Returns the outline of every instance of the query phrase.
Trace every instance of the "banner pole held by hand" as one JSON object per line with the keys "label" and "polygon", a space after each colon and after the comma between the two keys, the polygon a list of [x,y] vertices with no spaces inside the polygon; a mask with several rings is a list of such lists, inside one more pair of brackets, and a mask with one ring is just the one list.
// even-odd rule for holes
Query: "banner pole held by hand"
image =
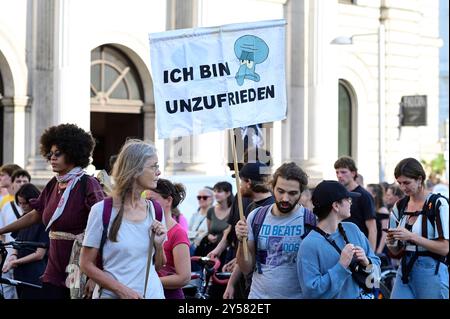
{"label": "banner pole held by hand", "polygon": [[[237,191],[238,202],[238,206],[239,210],[240,220],[245,220],[245,219],[243,211],[242,196],[240,192],[240,181],[238,165],[237,158],[235,141],[234,128],[229,130],[232,147],[233,158],[235,174],[235,179]],[[245,237],[242,241],[243,250],[244,254],[244,258],[247,262],[248,258],[248,248],[247,237]]]}

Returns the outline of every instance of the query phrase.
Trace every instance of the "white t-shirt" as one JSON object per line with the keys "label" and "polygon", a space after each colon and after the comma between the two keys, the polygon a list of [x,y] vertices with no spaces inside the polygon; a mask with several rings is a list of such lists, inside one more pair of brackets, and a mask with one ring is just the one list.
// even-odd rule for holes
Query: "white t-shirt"
{"label": "white t-shirt", "polygon": [[192,216],[190,220],[189,227],[189,232],[188,234],[191,241],[197,246],[201,243],[200,242],[203,238],[208,232],[206,215],[203,215],[198,212],[197,212],[192,215]]}
{"label": "white t-shirt", "polygon": [[[144,287],[147,264],[148,249],[150,240],[149,233],[149,229],[155,217],[154,205],[150,205],[149,212],[145,220],[137,222],[130,221],[124,218],[120,227],[117,238],[118,242],[111,242],[108,238],[103,248],[103,265],[104,271],[108,273],[118,281],[126,286],[142,295],[144,294]],[[103,227],[102,217],[104,200],[93,205],[89,216],[83,244],[83,246],[98,248],[100,247]],[[152,262],[149,274],[146,295],[146,299],[164,299],[163,287]],[[118,298],[112,291],[103,289],[101,294],[101,298]],[[113,206],[108,231],[108,233],[118,212]],[[164,217],[163,222],[165,225]]]}
{"label": "white t-shirt", "polygon": [[[257,272],[253,272],[251,287],[248,299],[301,299],[302,295],[297,273],[296,259],[304,230],[304,220],[305,210],[302,206],[287,215],[275,216],[272,212],[274,204],[272,204],[261,226],[258,237],[258,250],[260,250],[262,274]],[[255,215],[259,208],[251,212],[247,218],[248,234],[248,241],[254,241],[252,226]]]}
{"label": "white t-shirt", "polygon": [[[12,207],[12,202],[7,202],[3,207],[0,212],[0,228],[4,227],[16,221],[17,219]],[[11,235],[11,233],[7,233],[3,235],[5,236],[5,242],[15,241],[14,240],[14,239]],[[22,215],[22,211],[19,205],[15,204],[15,208],[16,207],[19,214]],[[8,253],[12,253],[12,247],[7,247]]]}

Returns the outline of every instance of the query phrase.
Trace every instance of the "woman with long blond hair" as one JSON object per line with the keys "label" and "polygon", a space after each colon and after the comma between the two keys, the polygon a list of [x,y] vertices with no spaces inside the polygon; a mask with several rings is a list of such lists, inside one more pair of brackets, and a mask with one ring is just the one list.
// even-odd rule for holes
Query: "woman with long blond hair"
{"label": "woman with long blond hair", "polygon": [[[155,146],[139,140],[128,140],[123,146],[114,165],[113,172],[114,183],[112,195],[112,208],[106,240],[101,248],[103,224],[103,212],[105,201],[100,202],[93,206],[89,217],[82,249],[80,262],[81,270],[101,287],[100,298],[144,299],[164,299],[164,294],[162,285],[156,271],[165,263],[163,244],[166,237],[166,229],[164,225],[156,220],[156,204],[141,197],[141,193],[146,189],[155,188],[160,174]],[[103,271],[97,266],[97,257],[101,250]],[[154,258],[147,257],[151,248],[154,253]],[[151,245],[152,232],[155,234],[153,244]]]}

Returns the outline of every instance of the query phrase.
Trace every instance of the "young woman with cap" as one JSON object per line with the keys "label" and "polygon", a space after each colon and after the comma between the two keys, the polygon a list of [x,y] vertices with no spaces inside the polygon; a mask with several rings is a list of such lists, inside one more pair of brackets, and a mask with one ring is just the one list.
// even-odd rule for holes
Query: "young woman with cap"
{"label": "young woman with cap", "polygon": [[[362,288],[352,276],[352,269],[359,267],[368,273],[376,274],[380,264],[380,260],[370,247],[368,240],[355,224],[342,221],[350,216],[350,208],[353,198],[361,195],[357,193],[350,192],[342,185],[336,181],[322,181],[315,189],[312,196],[314,208],[313,212],[318,216],[319,221],[317,226],[303,241],[298,252],[297,267],[303,298],[312,299],[352,299],[365,298]],[[369,287],[373,282],[369,281],[365,284]]]}

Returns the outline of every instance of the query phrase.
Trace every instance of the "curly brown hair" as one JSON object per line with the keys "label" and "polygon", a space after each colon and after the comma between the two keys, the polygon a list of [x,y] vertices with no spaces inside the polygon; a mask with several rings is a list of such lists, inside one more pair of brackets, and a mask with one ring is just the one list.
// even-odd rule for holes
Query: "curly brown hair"
{"label": "curly brown hair", "polygon": [[288,162],[290,163],[285,163],[280,166],[275,172],[272,179],[272,188],[275,188],[277,181],[278,177],[281,177],[287,180],[295,180],[299,182],[300,192],[303,192],[307,188],[308,180],[308,176],[297,164],[293,162]]}
{"label": "curly brown hair", "polygon": [[95,142],[91,134],[91,133],[85,131],[74,124],[61,124],[56,126],[52,126],[46,129],[42,135],[40,141],[40,153],[45,157],[50,151],[52,146],[56,145],[61,152],[65,155],[66,162],[83,168],[87,167],[89,164],[89,158],[92,154],[93,150],[95,146]]}

